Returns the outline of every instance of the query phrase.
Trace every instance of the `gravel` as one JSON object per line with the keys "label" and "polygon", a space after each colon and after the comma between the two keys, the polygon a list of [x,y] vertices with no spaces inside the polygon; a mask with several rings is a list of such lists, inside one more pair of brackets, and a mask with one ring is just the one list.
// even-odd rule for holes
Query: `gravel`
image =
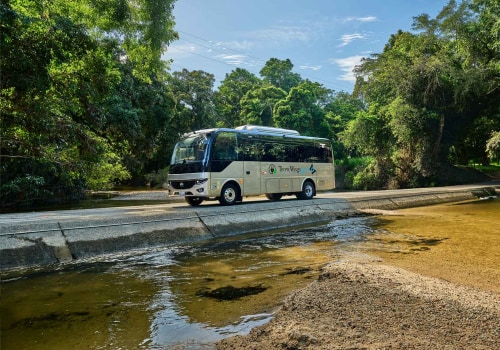
{"label": "gravel", "polygon": [[269,324],[253,329],[247,336],[236,336],[219,341],[215,346],[219,349],[499,349],[500,339],[500,294],[463,286],[424,276],[400,268],[381,264],[381,260],[364,258],[360,261],[343,261],[330,264],[315,282],[289,296]]}

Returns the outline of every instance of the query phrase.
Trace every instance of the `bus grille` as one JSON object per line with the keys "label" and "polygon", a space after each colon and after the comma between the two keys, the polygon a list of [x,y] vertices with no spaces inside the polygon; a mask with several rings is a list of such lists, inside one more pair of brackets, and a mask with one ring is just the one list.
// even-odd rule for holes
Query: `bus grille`
{"label": "bus grille", "polygon": [[195,181],[171,181],[170,185],[175,189],[179,189],[180,190],[192,188],[195,183]]}

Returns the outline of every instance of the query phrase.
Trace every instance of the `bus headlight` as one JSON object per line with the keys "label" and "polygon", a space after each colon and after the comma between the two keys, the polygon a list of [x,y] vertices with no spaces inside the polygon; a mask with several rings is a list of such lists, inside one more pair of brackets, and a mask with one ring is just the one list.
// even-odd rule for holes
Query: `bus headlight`
{"label": "bus headlight", "polygon": [[208,180],[208,178],[204,178],[204,179],[195,180],[197,181],[195,182],[197,185],[201,185],[207,182]]}

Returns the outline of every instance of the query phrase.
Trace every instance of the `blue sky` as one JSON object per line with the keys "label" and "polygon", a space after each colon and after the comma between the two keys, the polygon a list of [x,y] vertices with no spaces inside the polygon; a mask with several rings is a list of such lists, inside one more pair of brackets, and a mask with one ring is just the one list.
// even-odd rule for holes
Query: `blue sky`
{"label": "blue sky", "polygon": [[235,67],[243,68],[257,75],[267,60],[274,57],[283,60],[289,58],[294,65],[294,71],[306,79],[320,83],[331,90],[352,92],[354,84],[352,68],[360,59],[382,51],[390,36],[400,29],[410,31],[414,16],[425,13],[434,18],[449,0],[262,0],[177,0],[174,8],[175,26],[180,38],[169,46],[164,58],[174,60],[170,70],[201,70],[215,75],[216,87]]}

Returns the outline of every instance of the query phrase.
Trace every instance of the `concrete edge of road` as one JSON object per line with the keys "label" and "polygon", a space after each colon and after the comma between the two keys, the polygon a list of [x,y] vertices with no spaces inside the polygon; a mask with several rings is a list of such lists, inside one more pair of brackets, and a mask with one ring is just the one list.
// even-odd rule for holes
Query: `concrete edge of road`
{"label": "concrete edge of road", "polygon": [[317,198],[307,201],[256,202],[246,205],[222,208],[218,206],[153,211],[146,216],[144,212],[130,213],[119,217],[79,218],[67,220],[46,220],[42,222],[17,222],[10,224],[3,224],[0,236],[0,270],[7,271],[37,266],[51,265],[83,260],[95,257],[156,247],[163,247],[255,232],[261,232],[317,224],[348,216],[364,215],[368,212],[376,213],[381,210],[392,210],[452,202],[456,202],[497,195],[497,189],[493,186],[478,186],[460,190],[444,190],[438,191],[431,189],[417,193],[402,192],[397,194],[370,196],[369,192],[358,198]]}

